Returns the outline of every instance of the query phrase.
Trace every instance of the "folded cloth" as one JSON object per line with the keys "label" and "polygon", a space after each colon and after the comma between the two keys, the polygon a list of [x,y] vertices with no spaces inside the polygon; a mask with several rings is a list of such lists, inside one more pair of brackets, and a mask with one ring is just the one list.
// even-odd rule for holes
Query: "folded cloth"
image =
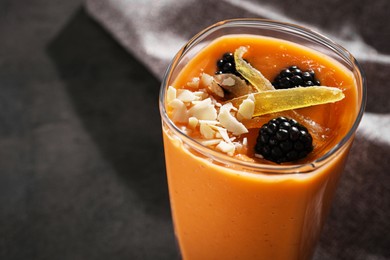
{"label": "folded cloth", "polygon": [[351,51],[361,64],[366,73],[368,85],[368,96],[366,112],[359,127],[345,172],[341,180],[334,204],[314,259],[390,259],[390,190],[388,186],[390,182],[390,103],[387,99],[390,95],[390,84],[387,76],[390,68],[390,52],[389,39],[390,25],[387,21],[390,2],[386,0],[366,1],[361,0],[353,1],[333,0],[325,1],[300,0],[292,3],[288,2],[258,0],[221,0],[215,1],[195,0],[86,0],[86,6],[89,14],[105,27],[122,46],[146,65],[155,76],[161,79],[169,62],[178,50],[195,34],[206,27],[220,20],[244,17],[254,17],[272,19],[299,24],[310,27],[332,38]]}

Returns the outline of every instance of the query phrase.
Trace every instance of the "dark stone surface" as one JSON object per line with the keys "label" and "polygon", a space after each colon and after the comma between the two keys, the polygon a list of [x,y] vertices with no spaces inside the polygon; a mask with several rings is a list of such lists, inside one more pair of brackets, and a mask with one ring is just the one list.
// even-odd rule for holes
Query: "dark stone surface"
{"label": "dark stone surface", "polygon": [[164,165],[160,121],[157,103],[158,99],[159,81],[150,74],[147,69],[125,51],[97,24],[87,16],[80,1],[46,1],[42,0],[20,1],[0,1],[0,116],[0,259],[173,259],[177,258],[170,214]]}

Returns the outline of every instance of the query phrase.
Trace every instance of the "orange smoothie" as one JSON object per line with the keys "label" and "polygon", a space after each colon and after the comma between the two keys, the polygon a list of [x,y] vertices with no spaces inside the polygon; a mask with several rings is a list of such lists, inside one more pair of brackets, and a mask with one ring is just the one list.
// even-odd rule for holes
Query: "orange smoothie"
{"label": "orange smoothie", "polygon": [[[186,89],[199,96],[202,91],[213,97],[217,113],[221,113],[221,107],[230,101],[226,97],[222,97],[202,86],[202,79],[195,81],[203,74],[214,76],[217,70],[216,62],[225,52],[233,52],[242,46],[248,49],[243,58],[252,66],[259,70],[271,83],[281,70],[294,64],[301,69],[314,71],[322,86],[328,86],[340,89],[345,96],[341,101],[263,115],[247,119],[239,119],[249,131],[234,135],[227,131],[235,149],[225,149],[215,141],[218,137],[230,144],[216,123],[195,119],[187,102],[184,111],[190,115],[181,120],[173,112],[180,105],[163,104],[170,122],[163,121],[163,133],[167,175],[174,226],[182,258],[187,260],[220,259],[260,259],[303,260],[311,258],[330,207],[337,184],[344,167],[353,137],[344,142],[343,146],[333,152],[329,153],[348,133],[353,126],[359,113],[359,99],[356,80],[353,73],[337,61],[312,49],[287,41],[269,37],[240,34],[234,34],[215,39],[199,50],[172,78],[170,84],[170,91],[181,93]],[[255,148],[260,127],[271,119],[280,116],[285,116],[300,121],[313,133],[313,149],[306,157],[290,162],[276,163],[256,155]],[[203,121],[210,125],[202,129],[199,126]],[[190,104],[198,104],[200,100],[195,100]],[[207,133],[213,133],[212,137],[207,137]]]}

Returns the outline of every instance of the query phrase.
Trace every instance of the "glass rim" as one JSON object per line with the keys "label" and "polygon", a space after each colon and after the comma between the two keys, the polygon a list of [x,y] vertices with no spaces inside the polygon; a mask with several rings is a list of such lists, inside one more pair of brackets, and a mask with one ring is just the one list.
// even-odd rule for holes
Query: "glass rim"
{"label": "glass rim", "polygon": [[[171,130],[177,135],[184,144],[188,144],[191,148],[213,160],[224,165],[235,165],[258,173],[267,174],[281,173],[280,171],[291,173],[309,173],[321,167],[331,157],[336,154],[351,141],[358,127],[363,115],[365,109],[367,93],[365,76],[361,66],[350,52],[343,47],[326,36],[311,29],[299,25],[267,19],[253,18],[239,18],[224,20],[216,23],[204,29],[195,35],[179,50],[170,63],[167,68],[162,81],[159,96],[159,107],[162,120],[166,123]],[[217,151],[204,145],[192,138],[188,136],[176,126],[168,116],[164,102],[167,85],[171,78],[173,69],[185,54],[204,36],[210,34],[216,30],[227,25],[232,27],[247,26],[260,26],[264,28],[278,28],[285,32],[291,31],[303,33],[307,36],[311,36],[310,40],[315,40],[316,43],[324,44],[339,56],[345,59],[358,71],[360,82],[356,82],[358,89],[358,105],[361,104],[354,122],[349,130],[339,142],[327,151],[324,155],[309,162],[299,164],[277,165],[243,161]]]}

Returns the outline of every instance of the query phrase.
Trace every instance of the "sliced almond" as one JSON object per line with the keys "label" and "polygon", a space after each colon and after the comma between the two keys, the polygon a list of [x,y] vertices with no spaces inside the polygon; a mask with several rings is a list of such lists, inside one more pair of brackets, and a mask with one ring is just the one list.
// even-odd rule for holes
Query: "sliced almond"
{"label": "sliced almond", "polygon": [[188,126],[193,129],[195,129],[197,127],[199,120],[195,117],[190,117],[188,120]]}
{"label": "sliced almond", "polygon": [[247,84],[244,80],[237,76],[233,74],[221,74],[214,76],[216,82],[225,90],[230,94],[230,98],[237,97],[251,93],[253,90],[251,86]]}
{"label": "sliced almond", "polygon": [[210,126],[214,129],[217,130],[220,135],[224,140],[225,142],[230,143],[231,141],[228,134],[227,130],[225,128],[216,126]]}
{"label": "sliced almond", "polygon": [[213,139],[215,136],[215,132],[211,127],[210,125],[203,123],[204,124],[200,124],[200,132],[205,139]]}
{"label": "sliced almond", "polygon": [[217,118],[217,112],[213,104],[212,103],[210,98],[208,98],[198,102],[188,110],[189,116],[193,116],[197,118],[199,120],[216,120]]}
{"label": "sliced almond", "polygon": [[231,108],[233,107],[231,103],[227,103],[220,108],[220,111],[218,115],[218,119],[222,126],[235,135],[240,135],[248,132],[247,128],[233,116],[230,112]]}
{"label": "sliced almond", "polygon": [[216,120],[199,120],[199,123],[204,123],[210,125],[217,125],[220,123]]}
{"label": "sliced almond", "polygon": [[228,143],[224,141],[222,141],[215,147],[219,150],[232,156],[234,154],[235,150],[235,145],[232,143]]}
{"label": "sliced almond", "polygon": [[195,89],[199,88],[199,86],[200,78],[198,77],[193,77],[191,81],[187,82],[187,86],[190,88]]}
{"label": "sliced almond", "polygon": [[167,105],[173,109],[172,114],[172,120],[175,122],[182,123],[186,123],[188,120],[188,112],[186,106],[183,101],[180,100],[176,98],[177,99],[174,99]]}
{"label": "sliced almond", "polygon": [[213,78],[212,76],[206,73],[202,73],[200,79],[201,84],[206,87],[207,87],[212,84]]}
{"label": "sliced almond", "polygon": [[204,73],[202,73],[201,78],[202,84],[204,84],[208,89],[211,92],[217,96],[222,98],[224,97],[224,93],[222,88],[218,85],[214,78],[208,74]]}
{"label": "sliced almond", "polygon": [[241,121],[245,119],[251,119],[253,116],[255,108],[255,102],[249,97],[243,101],[240,105],[238,109],[237,115],[237,119]]}
{"label": "sliced almond", "polygon": [[194,94],[193,92],[186,89],[183,89],[178,91],[177,98],[184,102],[191,102],[195,100],[199,100],[199,97]]}
{"label": "sliced almond", "polygon": [[172,87],[174,86],[169,86],[167,90],[166,99],[167,104],[168,104],[173,100],[176,98],[177,91],[176,88]]}
{"label": "sliced almond", "polygon": [[206,146],[211,146],[219,144],[222,140],[220,139],[211,139],[207,140],[199,139],[201,140],[197,140],[197,141]]}

